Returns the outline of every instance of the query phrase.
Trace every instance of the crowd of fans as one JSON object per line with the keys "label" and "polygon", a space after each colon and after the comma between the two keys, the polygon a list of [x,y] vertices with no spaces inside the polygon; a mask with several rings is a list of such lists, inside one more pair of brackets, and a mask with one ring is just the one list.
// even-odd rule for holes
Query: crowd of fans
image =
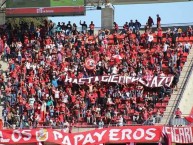
{"label": "crowd of fans", "polygon": [[[175,86],[177,85],[182,66],[185,61],[184,58],[189,52],[191,45],[188,41],[184,44],[176,41],[177,36],[192,36],[192,28],[188,27],[188,32],[182,32],[175,28],[172,30],[168,29],[164,34],[161,27],[161,19],[158,14],[157,19],[157,28],[156,32],[152,32],[153,19],[149,18],[143,34],[140,35],[141,25],[138,21],[126,23],[122,30],[115,21],[114,26],[114,30],[99,30],[99,32],[94,32],[95,24],[92,22],[87,26],[86,22],[79,22],[83,29],[78,32],[76,24],[66,23],[59,23],[55,26],[53,22],[46,20],[41,26],[35,27],[33,23],[29,24],[21,22],[19,26],[12,26],[8,23],[0,29],[1,38],[0,45],[4,48],[2,51],[2,57],[9,65],[5,78],[2,72],[0,75],[0,86],[4,92],[5,106],[3,111],[4,121],[11,125],[18,127],[54,126],[66,126],[79,124],[90,125],[97,125],[102,128],[105,124],[121,126],[134,123],[141,124],[148,120],[153,124],[160,121],[164,108],[157,108],[155,104],[167,102]],[[94,76],[110,75],[117,74],[135,77],[149,77],[161,75],[162,76],[171,74],[174,75],[173,85],[169,87],[164,86],[160,88],[148,88],[136,82],[132,84],[121,84],[98,82],[94,83],[76,84],[68,82],[64,82],[66,76],[73,78],[84,78]],[[85,65],[85,60],[89,58],[96,62],[96,66],[89,68]]]}

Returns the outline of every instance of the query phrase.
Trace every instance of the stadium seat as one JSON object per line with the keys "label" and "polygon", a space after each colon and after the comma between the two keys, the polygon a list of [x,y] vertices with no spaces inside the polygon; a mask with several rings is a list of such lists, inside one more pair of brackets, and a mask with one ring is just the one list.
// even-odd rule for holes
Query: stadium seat
{"label": "stadium seat", "polygon": [[168,103],[170,99],[170,97],[165,97],[163,100],[164,103]]}
{"label": "stadium seat", "polygon": [[162,104],[160,103],[156,103],[156,108],[161,108],[162,106]]}
{"label": "stadium seat", "polygon": [[193,36],[191,36],[189,40],[192,42],[193,42]]}
{"label": "stadium seat", "polygon": [[188,37],[184,37],[184,41],[189,41],[191,39]]}
{"label": "stadium seat", "polygon": [[109,40],[108,43],[109,45],[113,45],[114,44],[114,40]]}
{"label": "stadium seat", "polygon": [[177,42],[183,42],[184,40],[184,38],[182,37],[177,37]]}
{"label": "stadium seat", "polygon": [[115,37],[111,34],[112,35],[108,35],[108,40],[113,40],[114,38]]}
{"label": "stadium seat", "polygon": [[162,38],[162,42],[166,42],[166,38],[164,38],[166,37]]}

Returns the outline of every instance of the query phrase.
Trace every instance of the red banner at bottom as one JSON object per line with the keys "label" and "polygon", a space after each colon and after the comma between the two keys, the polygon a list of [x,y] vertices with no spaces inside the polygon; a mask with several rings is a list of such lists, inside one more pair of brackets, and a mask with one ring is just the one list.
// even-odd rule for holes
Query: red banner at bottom
{"label": "red banner at bottom", "polygon": [[0,143],[7,144],[21,144],[25,143],[46,142],[59,144],[68,145],[89,145],[93,144],[114,143],[121,143],[136,142],[138,143],[159,142],[160,139],[162,134],[162,129],[164,129],[160,126],[132,126],[128,127],[107,128],[99,129],[95,129],[95,130],[78,133],[65,133],[62,131],[60,131],[52,129],[34,129],[12,130],[1,130],[0,133]]}
{"label": "red banner at bottom", "polygon": [[128,126],[126,127],[121,127],[109,128],[97,129],[90,131],[83,132],[77,133],[66,133],[61,130],[47,129],[43,128],[37,129],[33,129],[1,130],[0,133],[0,144],[27,144],[41,142],[47,142],[55,144],[68,145],[90,145],[110,143],[130,143],[128,142],[137,143],[153,143],[160,142],[162,138],[166,137],[165,142],[172,143],[189,144],[193,144],[193,127],[174,127],[152,126]]}

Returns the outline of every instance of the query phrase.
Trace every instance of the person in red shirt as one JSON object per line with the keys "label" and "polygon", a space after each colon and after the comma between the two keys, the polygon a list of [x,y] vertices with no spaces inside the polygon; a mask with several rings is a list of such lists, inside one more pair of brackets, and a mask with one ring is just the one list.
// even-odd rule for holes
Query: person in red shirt
{"label": "person in red shirt", "polygon": [[175,112],[176,117],[174,118],[181,118],[182,113],[180,109],[178,107],[177,110]]}
{"label": "person in red shirt", "polygon": [[162,34],[163,36],[162,29],[160,28],[158,28],[157,33],[157,43],[160,44],[158,43],[162,44]]}

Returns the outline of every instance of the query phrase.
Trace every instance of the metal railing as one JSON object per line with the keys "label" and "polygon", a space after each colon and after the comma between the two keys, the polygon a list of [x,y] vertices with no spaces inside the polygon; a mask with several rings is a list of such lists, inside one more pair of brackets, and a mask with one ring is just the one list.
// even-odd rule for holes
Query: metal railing
{"label": "metal railing", "polygon": [[[184,31],[185,29],[185,28],[189,26],[193,26],[193,22],[190,22],[186,23],[175,23],[161,24],[161,28],[162,26],[163,30],[167,30],[167,28],[171,28],[176,27],[176,28],[181,27]],[[106,26],[105,28],[101,27],[95,27],[95,29],[93,30],[97,31],[107,29],[111,30],[112,29],[114,28],[111,26]],[[140,30],[144,30],[146,25],[141,25],[141,26]],[[156,24],[152,26],[152,29],[157,29],[157,25]],[[77,27],[78,32],[79,31],[82,31],[82,28],[81,27]],[[122,30],[123,28],[123,26],[119,26],[119,30]],[[57,26],[56,25],[54,30],[56,31]],[[90,28],[86,29],[89,30],[89,29]]]}
{"label": "metal railing", "polygon": [[183,98],[183,95],[185,91],[187,85],[187,81],[188,82],[190,77],[193,70],[193,59],[192,57],[190,64],[189,63],[188,68],[191,68],[189,69],[188,69],[185,75],[185,77],[184,77],[180,87],[181,89],[179,94],[176,94],[180,97],[176,97],[174,101],[175,102],[176,102],[175,106],[170,106],[173,107],[170,111],[168,115],[167,121],[166,121],[170,126],[170,124],[174,118],[175,116],[175,111],[178,107],[182,98]]}

